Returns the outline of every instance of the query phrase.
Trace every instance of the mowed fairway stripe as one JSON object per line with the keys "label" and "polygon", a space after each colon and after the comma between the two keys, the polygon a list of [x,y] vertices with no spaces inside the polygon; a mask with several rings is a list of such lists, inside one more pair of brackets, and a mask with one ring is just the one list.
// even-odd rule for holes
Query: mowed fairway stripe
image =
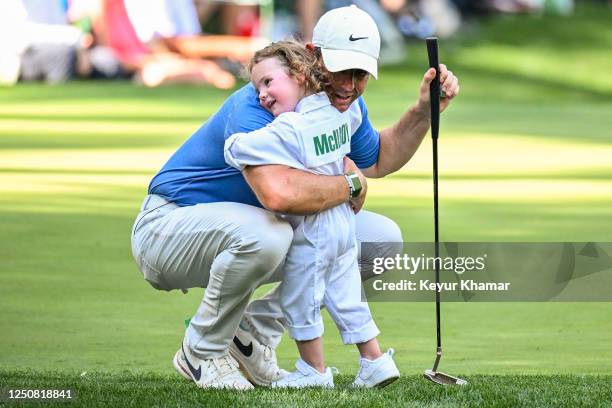
{"label": "mowed fairway stripe", "polygon": [[158,117],[190,117],[195,116],[207,118],[218,106],[210,102],[210,106],[192,106],[181,104],[177,105],[159,104],[144,99],[124,100],[119,99],[114,100],[109,104],[106,98],[102,102],[64,101],[57,103],[49,104],[46,100],[42,103],[30,101],[21,105],[15,105],[1,104],[2,108],[0,117],[10,118],[10,116],[40,120],[41,115],[51,115],[59,117],[71,116],[77,120],[82,116],[111,116],[115,118],[120,118],[137,116]]}
{"label": "mowed fairway stripe", "polygon": [[56,170],[72,170],[77,174],[83,170],[109,170],[118,171],[123,170],[128,171],[154,171],[160,168],[168,159],[173,151],[166,148],[154,148],[150,149],[31,149],[27,150],[7,149],[0,151],[0,174],[4,168],[13,172],[21,169],[25,170],[42,169],[52,172]]}
{"label": "mowed fairway stripe", "polygon": [[[610,200],[612,196],[612,179],[600,179],[602,174],[612,174],[612,146],[592,143],[579,144],[566,141],[514,135],[507,137],[496,135],[482,135],[470,136],[461,133],[449,135],[440,150],[441,197],[455,199],[520,202],[527,200],[531,202],[597,200]],[[150,176],[166,162],[173,150],[168,148],[135,148],[131,149],[6,149],[0,152],[0,192],[37,192],[43,194],[95,191],[95,186],[119,185],[140,188],[147,184]],[[427,140],[409,164],[400,171],[397,175],[416,176],[420,179],[407,179],[392,177],[369,181],[370,197],[385,196],[423,198],[431,196],[430,168],[431,164],[431,147]],[[563,177],[569,174],[583,174],[584,180]],[[470,176],[487,176],[483,179],[471,179]],[[444,179],[445,175],[454,176],[458,176],[451,179]],[[599,176],[589,180],[589,173]]]}
{"label": "mowed fairway stripe", "polygon": [[[439,193],[441,201],[446,198],[453,199],[479,200],[511,202],[542,202],[562,200],[566,202],[576,202],[598,200],[612,200],[612,181],[597,180],[589,181],[581,181],[558,179],[553,180],[534,178],[530,180],[518,180],[498,179],[493,178],[486,180],[439,180]],[[432,196],[432,182],[420,180],[395,180],[391,179],[384,181],[375,180],[368,183],[368,196],[387,196],[413,198],[424,198]]]}
{"label": "mowed fairway stripe", "polygon": [[75,135],[86,138],[88,132],[113,135],[129,133],[148,134],[189,135],[197,128],[192,122],[180,121],[167,121],[157,122],[135,121],[124,122],[114,121],[102,121],[80,120],[75,118],[70,120],[49,120],[29,119],[25,120],[17,119],[2,119],[0,122],[0,134],[13,134],[28,131],[44,132],[48,136],[52,136],[57,134],[66,135],[66,134]]}
{"label": "mowed fairway stripe", "polygon": [[[569,202],[612,200],[612,181],[597,180],[593,181],[553,180],[542,179],[524,180],[490,179],[492,180],[444,180],[440,188],[440,197],[452,199],[480,200],[514,202],[543,202],[561,200]],[[91,174],[52,174],[46,174],[2,173],[0,169],[0,193],[15,193],[34,192],[41,195],[64,193],[94,193],[109,186],[119,186],[132,187],[138,190],[144,190],[154,174],[129,174],[123,175]],[[431,182],[419,180],[391,180],[382,181],[376,180],[369,184],[368,197],[385,197],[426,198],[431,196]]]}
{"label": "mowed fairway stripe", "polygon": [[[578,143],[572,140],[550,138],[513,134],[470,134],[447,132],[439,142],[439,165],[440,177],[456,174],[468,174],[494,176],[499,175],[528,175],[536,178],[540,175],[586,171],[607,172],[612,179],[612,145],[608,143]],[[432,163],[431,141],[427,136],[422,145],[412,159],[398,174],[408,173],[418,175],[431,174]]]}

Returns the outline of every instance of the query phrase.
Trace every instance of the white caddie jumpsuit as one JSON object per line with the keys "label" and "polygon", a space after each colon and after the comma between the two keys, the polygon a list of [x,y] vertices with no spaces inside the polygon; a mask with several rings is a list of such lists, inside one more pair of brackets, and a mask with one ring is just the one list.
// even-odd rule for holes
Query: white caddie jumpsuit
{"label": "white caddie jumpsuit", "polygon": [[[372,318],[367,303],[362,301],[361,280],[357,260],[357,247],[355,231],[355,217],[348,202],[312,215],[300,216],[285,216],[294,229],[294,237],[285,261],[284,276],[280,288],[280,301],[288,326],[289,335],[296,340],[310,340],[321,336],[324,330],[320,312],[321,306],[325,305],[336,324],[345,344],[363,343],[377,336],[379,331]],[[279,164],[323,175],[344,175],[343,159],[350,151],[351,134],[361,124],[361,113],[357,104],[352,104],[348,111],[341,113],[333,107],[324,92],[301,99],[295,111],[282,114],[266,127],[249,133],[239,133],[228,138],[225,144],[225,159],[228,164],[241,170],[248,165],[260,165]]]}

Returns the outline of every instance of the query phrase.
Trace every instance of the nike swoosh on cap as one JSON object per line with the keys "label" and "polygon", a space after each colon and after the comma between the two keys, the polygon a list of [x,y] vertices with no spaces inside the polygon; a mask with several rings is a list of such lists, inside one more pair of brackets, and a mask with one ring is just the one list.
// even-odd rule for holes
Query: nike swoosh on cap
{"label": "nike swoosh on cap", "polygon": [[183,348],[183,345],[181,345],[181,351],[182,349],[183,356],[187,364],[187,365],[193,376],[196,381],[199,381],[201,376],[201,366],[199,366],[197,370],[191,365]]}
{"label": "nike swoosh on cap", "polygon": [[369,38],[370,37],[353,37],[353,35],[352,33],[349,37],[349,41],[356,41]]}
{"label": "nike swoosh on cap", "polygon": [[250,357],[252,355],[253,351],[253,345],[251,341],[248,345],[248,346],[243,344],[238,338],[237,336],[234,336],[233,341],[236,346],[246,357]]}

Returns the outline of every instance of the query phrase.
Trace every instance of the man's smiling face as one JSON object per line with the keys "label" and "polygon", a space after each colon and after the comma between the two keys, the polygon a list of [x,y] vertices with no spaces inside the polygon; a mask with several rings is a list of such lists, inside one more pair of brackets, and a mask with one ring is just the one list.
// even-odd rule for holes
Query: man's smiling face
{"label": "man's smiling face", "polygon": [[364,93],[370,76],[366,71],[358,69],[350,69],[342,71],[330,73],[330,83],[326,90],[331,102],[333,106],[341,112],[345,112],[355,100]]}

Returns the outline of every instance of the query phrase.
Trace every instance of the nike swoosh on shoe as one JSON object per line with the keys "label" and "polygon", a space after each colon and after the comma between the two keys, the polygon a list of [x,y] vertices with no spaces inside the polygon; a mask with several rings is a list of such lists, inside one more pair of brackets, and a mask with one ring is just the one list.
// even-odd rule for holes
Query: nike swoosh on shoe
{"label": "nike swoosh on shoe", "polygon": [[233,341],[233,342],[236,346],[241,352],[243,354],[247,357],[251,356],[253,352],[253,345],[251,341],[248,345],[245,345],[239,340],[237,336],[234,336]]}
{"label": "nike swoosh on shoe", "polygon": [[195,381],[199,381],[201,377],[201,366],[199,366],[197,370],[196,370],[194,366],[192,366],[188,359],[183,347],[185,346],[181,345],[182,353],[183,351],[183,356],[192,375],[195,380]]}

